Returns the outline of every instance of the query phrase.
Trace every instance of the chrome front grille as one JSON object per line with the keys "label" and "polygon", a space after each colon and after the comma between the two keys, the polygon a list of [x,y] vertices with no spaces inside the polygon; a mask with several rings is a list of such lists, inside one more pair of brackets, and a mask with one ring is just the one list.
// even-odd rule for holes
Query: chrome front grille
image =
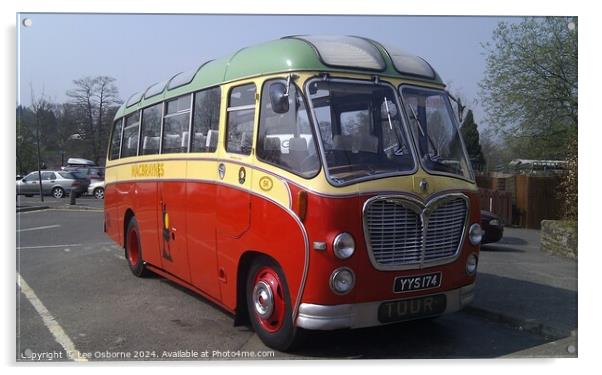
{"label": "chrome front grille", "polygon": [[385,200],[379,200],[373,202],[365,213],[364,218],[369,235],[372,251],[377,262],[383,264],[399,264],[419,262],[421,258],[422,250],[422,235],[423,229],[420,217],[414,211],[407,208],[402,205]]}
{"label": "chrome front grille", "polygon": [[368,247],[373,263],[379,268],[394,268],[428,263],[450,258],[456,255],[463,239],[468,211],[468,199],[459,193],[438,198],[430,202],[425,206],[416,201],[399,197],[379,197],[373,198],[367,202],[364,208],[364,228]]}
{"label": "chrome front grille", "polygon": [[467,210],[466,200],[460,198],[456,198],[435,209],[428,218],[428,223],[426,232],[425,251],[424,261],[430,261],[455,255],[460,243],[465,225]]}

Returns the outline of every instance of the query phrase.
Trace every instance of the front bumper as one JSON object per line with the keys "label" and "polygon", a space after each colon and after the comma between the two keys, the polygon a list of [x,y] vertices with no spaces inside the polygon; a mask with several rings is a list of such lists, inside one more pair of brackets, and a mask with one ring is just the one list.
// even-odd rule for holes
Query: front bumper
{"label": "front bumper", "polygon": [[[335,305],[319,305],[302,303],[299,308],[299,313],[296,321],[296,325],[302,328],[314,330],[331,330],[347,328],[358,328],[384,325],[378,319],[378,309],[381,304],[388,301],[376,301],[363,303]],[[474,297],[474,283],[464,287],[437,294],[444,294],[446,297],[446,307],[443,314],[451,313],[460,310],[471,302]],[[396,298],[394,301],[401,300]]]}

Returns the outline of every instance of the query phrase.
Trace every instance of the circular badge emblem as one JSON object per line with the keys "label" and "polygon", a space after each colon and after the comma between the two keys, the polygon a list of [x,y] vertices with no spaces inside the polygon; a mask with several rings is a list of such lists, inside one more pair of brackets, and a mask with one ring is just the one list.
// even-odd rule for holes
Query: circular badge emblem
{"label": "circular badge emblem", "polygon": [[264,176],[260,178],[259,183],[260,188],[264,191],[269,191],[271,190],[273,186],[273,182],[271,178],[266,176]]}
{"label": "circular badge emblem", "polygon": [[244,184],[246,179],[246,171],[244,167],[240,167],[238,175],[239,181],[240,184]]}

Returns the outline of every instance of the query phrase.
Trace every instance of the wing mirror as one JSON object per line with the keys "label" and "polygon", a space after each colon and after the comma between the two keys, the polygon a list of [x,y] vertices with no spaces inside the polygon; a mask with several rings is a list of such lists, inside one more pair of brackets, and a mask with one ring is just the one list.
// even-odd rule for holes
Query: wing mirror
{"label": "wing mirror", "polygon": [[281,82],[276,82],[271,84],[269,89],[269,93],[272,109],[275,113],[282,114],[289,112],[289,95],[287,86]]}

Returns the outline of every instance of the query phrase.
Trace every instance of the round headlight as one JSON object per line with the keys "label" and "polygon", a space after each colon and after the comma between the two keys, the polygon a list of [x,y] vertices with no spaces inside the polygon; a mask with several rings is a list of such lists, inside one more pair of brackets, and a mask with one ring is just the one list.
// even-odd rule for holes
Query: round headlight
{"label": "round headlight", "polygon": [[476,223],[470,226],[469,233],[468,232],[470,242],[474,245],[478,245],[481,243],[483,235],[483,231],[481,227],[478,223]]}
{"label": "round headlight", "polygon": [[478,261],[478,260],[477,256],[473,253],[468,256],[466,263],[466,272],[468,275],[472,275],[476,272]]}
{"label": "round headlight", "polygon": [[333,292],[337,294],[346,294],[351,291],[354,286],[355,281],[355,277],[353,271],[348,268],[339,268],[334,270],[330,278],[330,287]]}
{"label": "round headlight", "polygon": [[336,257],[340,259],[346,259],[352,256],[355,250],[355,243],[353,238],[351,234],[345,232],[338,234],[335,238],[333,242],[333,250]]}

